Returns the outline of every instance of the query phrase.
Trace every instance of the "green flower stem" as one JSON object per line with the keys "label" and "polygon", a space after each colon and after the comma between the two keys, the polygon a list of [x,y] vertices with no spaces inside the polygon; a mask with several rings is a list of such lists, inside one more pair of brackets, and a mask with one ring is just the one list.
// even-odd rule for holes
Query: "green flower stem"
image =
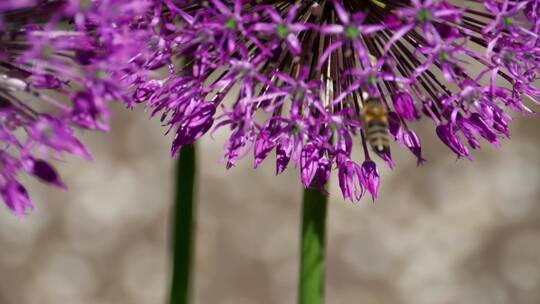
{"label": "green flower stem", "polygon": [[196,168],[195,145],[187,145],[182,148],[176,168],[175,199],[174,216],[172,226],[172,248],[173,268],[170,298],[170,304],[187,304],[191,302],[191,293],[192,271],[194,252],[195,208],[194,194],[195,190]]}
{"label": "green flower stem", "polygon": [[299,294],[299,304],[324,304],[325,264],[325,241],[327,202],[327,196],[318,189],[304,189],[303,198],[303,211],[301,245],[300,273]]}

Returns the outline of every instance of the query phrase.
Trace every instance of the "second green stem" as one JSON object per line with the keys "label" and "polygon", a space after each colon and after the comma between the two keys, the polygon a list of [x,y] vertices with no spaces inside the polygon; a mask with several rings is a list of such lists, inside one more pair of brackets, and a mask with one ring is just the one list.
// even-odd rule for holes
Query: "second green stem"
{"label": "second green stem", "polygon": [[302,220],[300,272],[299,295],[299,304],[324,304],[325,269],[325,245],[327,202],[327,196],[318,189],[304,189],[303,199]]}
{"label": "second green stem", "polygon": [[196,161],[196,152],[194,144],[182,147],[176,169],[175,197],[174,216],[172,226],[172,248],[173,268],[170,297],[170,304],[189,304],[191,301],[192,273],[194,248],[195,212],[195,199]]}

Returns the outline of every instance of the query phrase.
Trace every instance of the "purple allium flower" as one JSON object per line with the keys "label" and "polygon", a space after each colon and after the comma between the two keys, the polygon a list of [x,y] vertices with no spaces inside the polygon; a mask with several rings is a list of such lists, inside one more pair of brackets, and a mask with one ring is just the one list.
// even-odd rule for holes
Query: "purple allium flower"
{"label": "purple allium flower", "polygon": [[65,153],[77,155],[90,160],[91,154],[76,137],[74,129],[108,130],[110,115],[108,103],[113,100],[121,100],[130,104],[132,99],[128,97],[132,80],[126,78],[148,69],[139,67],[136,59],[143,57],[144,62],[151,61],[144,56],[155,55],[155,51],[149,52],[148,41],[152,36],[147,28],[137,29],[137,21],[146,17],[153,3],[145,0],[102,0],[98,1],[70,0],[3,0],[0,4],[0,138],[2,145],[0,152],[0,193],[7,206],[18,216],[24,215],[32,206],[28,193],[18,179],[18,173],[22,171],[41,181],[60,188],[65,188],[65,184],[47,159],[58,158]]}
{"label": "purple allium flower", "polygon": [[[540,90],[537,85],[540,71],[540,0],[511,1],[507,0],[461,1],[421,0],[399,1],[382,0],[360,1],[324,0],[282,1],[214,0],[206,1],[158,1],[149,26],[159,35],[155,37],[154,54],[140,64],[148,66],[159,57],[159,63],[168,64],[168,75],[162,77],[140,76],[134,83],[137,102],[144,101],[176,134],[171,152],[177,153],[182,146],[193,142],[210,130],[225,127],[231,129],[226,148],[227,167],[234,166],[238,159],[253,151],[257,168],[275,147],[279,175],[291,161],[300,169],[303,185],[323,188],[333,167],[337,170],[344,198],[358,201],[367,190],[375,199],[379,183],[379,175],[371,154],[375,154],[392,166],[390,149],[382,146],[372,152],[367,146],[371,131],[361,121],[366,100],[378,100],[385,109],[374,125],[412,152],[419,164],[423,163],[421,142],[411,124],[420,119],[432,120],[437,136],[459,157],[471,158],[470,150],[480,147],[482,139],[499,147],[501,139],[509,136],[510,112],[531,113],[531,105],[538,104]],[[364,149],[352,145],[354,136],[362,138]]]}
{"label": "purple allium flower", "polygon": [[[432,120],[437,135],[457,156],[471,158],[470,148],[479,148],[482,139],[496,146],[509,134],[510,112],[530,114],[540,95],[537,84],[540,70],[540,0],[508,1],[375,0],[365,1],[318,0],[279,1],[275,0],[89,0],[4,0],[0,6],[0,136],[5,146],[1,152],[0,192],[9,207],[21,216],[31,205],[26,189],[17,181],[17,173],[21,170],[55,186],[65,187],[46,156],[68,153],[90,158],[90,154],[74,134],[74,128],[108,131],[110,116],[108,106],[111,100],[120,100],[130,107],[142,103],[175,133],[172,154],[209,132],[224,127],[231,129],[225,148],[226,166],[231,168],[244,156],[254,152],[255,167],[259,166],[275,148],[277,174],[283,172],[291,162],[300,170],[303,185],[324,188],[333,169],[338,172],[340,186],[345,198],[358,201],[366,191],[376,198],[380,178],[372,156],[380,156],[390,167],[394,164],[385,138],[373,139],[373,134],[383,137],[388,135],[410,151],[420,164],[424,161],[421,144],[412,124],[421,119]],[[363,110],[368,100],[377,100],[377,115]],[[375,122],[366,125],[365,115],[374,115]],[[353,145],[353,137],[359,137],[362,145]]]}

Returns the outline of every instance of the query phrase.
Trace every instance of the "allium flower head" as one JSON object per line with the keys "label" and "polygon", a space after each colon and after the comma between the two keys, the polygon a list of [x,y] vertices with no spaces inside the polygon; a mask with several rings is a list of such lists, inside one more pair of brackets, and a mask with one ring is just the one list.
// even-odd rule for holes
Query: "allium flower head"
{"label": "allium flower head", "polygon": [[[136,94],[176,133],[171,151],[176,154],[182,146],[193,142],[211,130],[226,127],[231,131],[225,149],[226,167],[233,167],[245,154],[254,153],[255,168],[275,149],[277,173],[281,173],[291,162],[300,169],[302,185],[323,187],[332,169],[337,170],[344,198],[359,200],[366,191],[376,198],[380,178],[373,157],[378,155],[392,167],[392,158],[384,137],[388,136],[412,152],[420,164],[424,161],[420,139],[414,131],[413,123],[419,119],[432,120],[436,135],[459,157],[471,158],[471,149],[479,148],[482,139],[496,146],[509,134],[510,112],[531,113],[530,105],[537,104],[540,91],[536,84],[540,70],[539,14],[540,0],[513,1],[505,0],[465,1],[416,0],[404,1],[377,0],[363,1],[320,0],[288,1],[272,0],[250,1],[240,0],[178,1],[161,1],[152,26],[159,32],[163,42],[155,51],[167,64],[170,73],[165,78],[139,77],[135,83]],[[359,137],[361,144],[352,144]],[[374,109],[366,108],[371,101]]]}
{"label": "allium flower head", "polygon": [[172,154],[209,132],[226,127],[231,131],[225,147],[226,167],[233,167],[243,157],[253,152],[256,168],[275,150],[277,174],[283,172],[291,163],[300,169],[302,185],[324,188],[332,171],[336,169],[344,197],[357,201],[367,192],[376,198],[380,179],[374,159],[379,157],[393,167],[389,138],[411,151],[420,165],[423,161],[422,144],[412,125],[422,119],[433,121],[436,135],[459,157],[471,158],[471,149],[480,148],[482,139],[496,146],[501,145],[501,138],[509,136],[510,112],[530,113],[540,94],[537,84],[540,60],[540,4],[538,0],[512,1],[507,0],[463,1],[417,0],[404,1],[372,0],[365,1],[315,0],[281,1],[277,0],[89,0],[4,0],[0,5],[0,138],[3,142],[0,158],[0,193],[7,205],[19,216],[32,206],[25,187],[17,180],[20,170],[61,188],[64,184],[48,160],[66,153],[92,158],[75,134],[74,129],[109,130],[109,101],[120,100],[130,108],[141,102],[174,132]]}
{"label": "allium flower head", "polygon": [[90,160],[91,155],[75,135],[74,129],[108,130],[110,115],[107,104],[112,100],[131,101],[127,95],[129,82],[122,80],[129,74],[138,69],[132,61],[135,56],[144,56],[149,36],[145,30],[139,31],[134,25],[136,20],[146,13],[150,6],[148,1],[108,0],[96,1],[72,0],[68,1],[52,0],[3,0],[0,4],[0,138],[2,145],[0,152],[0,194],[8,207],[18,216],[25,214],[32,206],[28,193],[18,180],[18,173],[22,171],[54,186],[65,188],[64,184],[48,160],[59,157],[65,153],[77,155]]}

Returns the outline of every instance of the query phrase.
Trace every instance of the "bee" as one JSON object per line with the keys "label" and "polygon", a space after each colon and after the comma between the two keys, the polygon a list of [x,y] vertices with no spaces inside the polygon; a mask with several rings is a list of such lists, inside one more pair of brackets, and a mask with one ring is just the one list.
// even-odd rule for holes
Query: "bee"
{"label": "bee", "polygon": [[373,151],[380,156],[389,154],[390,149],[389,145],[388,124],[388,110],[379,97],[367,97],[361,110],[361,115],[360,115],[367,139]]}

